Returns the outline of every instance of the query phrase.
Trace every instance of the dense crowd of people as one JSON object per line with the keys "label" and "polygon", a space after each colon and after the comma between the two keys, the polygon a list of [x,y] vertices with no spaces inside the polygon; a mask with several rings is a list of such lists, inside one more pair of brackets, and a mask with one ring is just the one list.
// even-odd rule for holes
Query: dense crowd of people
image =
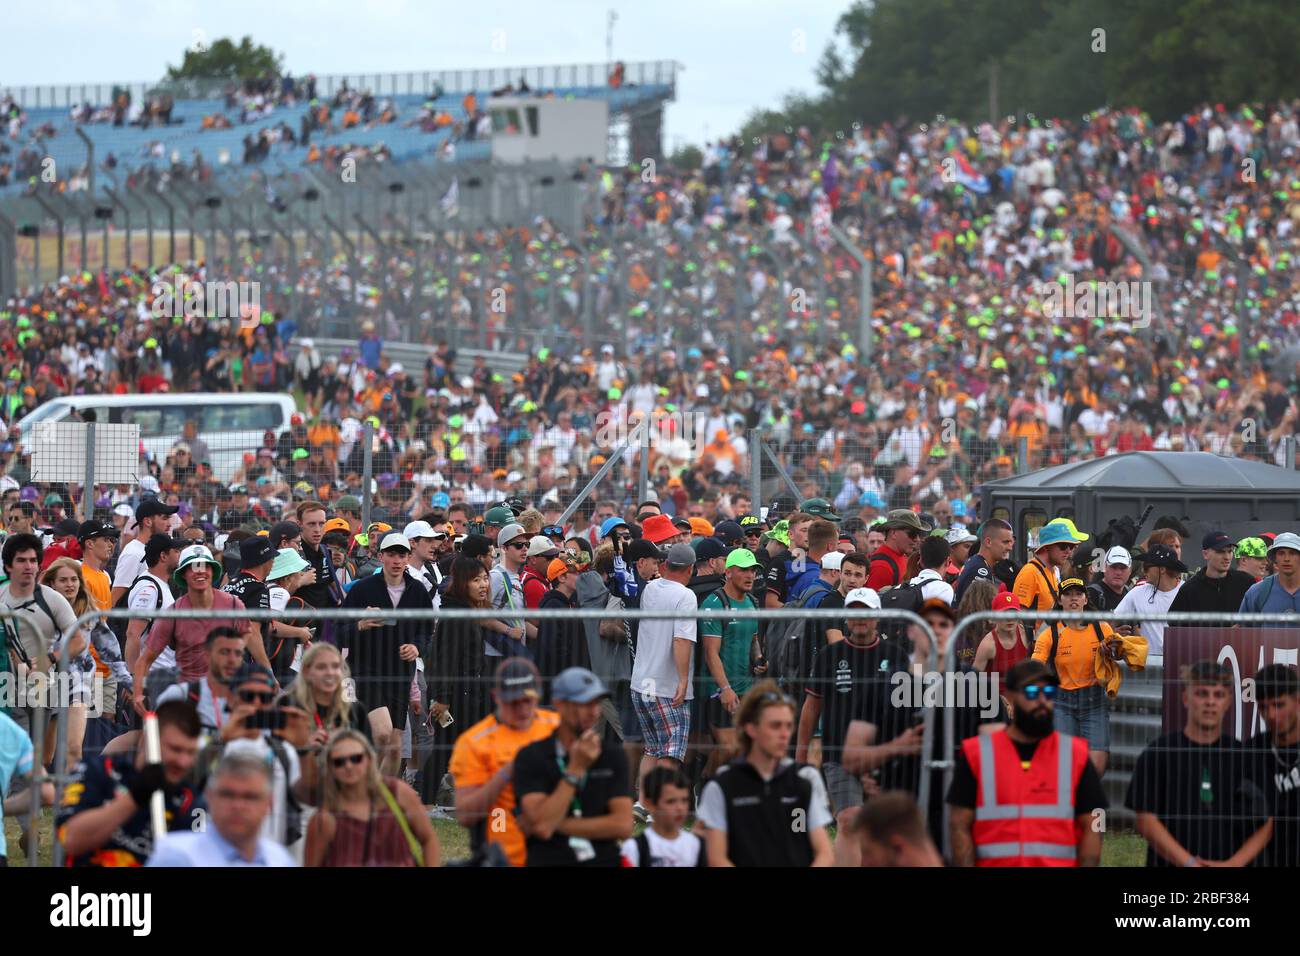
{"label": "dense crowd of people", "polygon": [[[1101,843],[1074,826],[1100,808],[1110,746],[1108,703],[1127,672],[1164,653],[1159,611],[1288,611],[1300,589],[1300,537],[1207,535],[1193,576],[1180,522],[1162,518],[1139,547],[1114,547],[1093,565],[1086,532],[1059,518],[1037,529],[1019,566],[1012,526],[975,512],[981,483],[1025,469],[1132,450],[1197,450],[1282,463],[1296,417],[1294,224],[1300,213],[1295,106],[1203,107],[1175,123],[1155,124],[1136,111],[1101,111],[1079,121],[861,128],[821,144],[803,130],[709,146],[701,169],[593,173],[601,211],[579,243],[544,220],[358,262],[285,261],[260,248],[242,265],[263,284],[260,307],[241,316],[159,314],[159,279],[214,280],[204,264],[72,275],[13,297],[0,312],[0,481],[6,537],[0,604],[22,609],[8,666],[40,671],[65,656],[84,698],[68,713],[69,764],[87,758],[60,811],[59,840],[71,859],[99,864],[231,860],[349,864],[440,862],[425,807],[448,807],[471,833],[476,859],[520,864],[737,865],[907,861],[1096,863]],[[1295,862],[1299,700],[1293,667],[1258,674],[1267,728],[1240,748],[1217,732],[1227,700],[1220,671],[1207,665],[1183,676],[1188,725],[1144,754],[1127,800],[1156,863]],[[146,451],[140,485],[83,489],[34,474],[23,416],[59,395],[294,391],[299,413],[246,450],[235,475],[215,477],[210,454],[224,438],[189,421],[167,449]],[[936,666],[997,677],[1003,692],[988,712],[962,709],[955,739],[931,736],[936,755],[958,761],[952,788],[923,787],[921,706],[898,706],[888,691]],[[1070,780],[1069,812],[1011,832],[985,794],[1021,764],[1051,790]],[[1051,307],[1055,288],[1118,280],[1154,283],[1150,315]],[[221,836],[153,839],[144,806],[154,789],[190,808],[200,794],[201,777]],[[1114,610],[1116,624],[997,620],[948,647],[955,625],[975,612]],[[858,268],[831,229],[839,226],[875,260],[872,355],[856,339]],[[203,608],[212,619],[74,626],[80,613],[111,608]],[[766,480],[758,502],[749,482],[754,427],[777,449],[801,494]],[[324,357],[310,333],[337,318],[356,319],[357,346]],[[529,356],[518,373],[456,356],[468,339]],[[728,615],[746,608],[843,608],[843,617],[762,620]],[[155,707],[164,742],[161,767],[140,756],[138,721]],[[499,620],[386,618],[389,610],[500,609]],[[425,367],[406,369],[384,347],[400,336],[427,342]],[[607,617],[524,620],[523,608],[599,608]],[[652,422],[645,498],[630,426]],[[303,617],[305,608],[374,611],[362,620]],[[918,613],[926,629],[876,618],[881,609]],[[6,771],[37,780],[52,751]],[[575,510],[566,508],[613,456],[618,459]],[[283,612],[268,622],[229,616],[243,607]],[[784,804],[801,810],[802,830],[781,826]],[[998,852],[1017,840],[1048,848],[1036,854]],[[1150,261],[1144,272],[1112,224]],[[657,611],[662,617],[627,621],[622,609]],[[43,787],[10,796],[21,810]]]}

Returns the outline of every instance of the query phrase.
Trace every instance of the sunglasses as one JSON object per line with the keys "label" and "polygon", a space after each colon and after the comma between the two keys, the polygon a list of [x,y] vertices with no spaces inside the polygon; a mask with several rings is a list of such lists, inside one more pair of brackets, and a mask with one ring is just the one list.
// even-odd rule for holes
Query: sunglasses
{"label": "sunglasses", "polygon": [[563,537],[564,533],[564,529],[562,526],[555,525],[542,528],[541,533],[546,536],[551,537]]}
{"label": "sunglasses", "polygon": [[764,703],[781,703],[794,708],[795,704],[793,698],[786,694],[773,691],[769,691],[760,696],[760,701]]}
{"label": "sunglasses", "polygon": [[340,769],[348,765],[361,765],[366,759],[367,755],[363,752],[331,758],[331,764],[336,769]]}
{"label": "sunglasses", "polygon": [[1030,684],[1022,688],[1021,691],[1027,700],[1032,701],[1037,700],[1040,695],[1047,701],[1054,701],[1057,693],[1057,686],[1052,684]]}
{"label": "sunglasses", "polygon": [[618,539],[622,541],[629,541],[633,539],[630,533],[617,534]]}
{"label": "sunglasses", "polygon": [[527,542],[514,541],[507,543],[506,547],[513,549],[524,549],[528,546]]}
{"label": "sunglasses", "polygon": [[244,690],[238,692],[239,699],[245,703],[251,703],[255,702],[266,703],[271,703],[274,699],[274,693],[268,691],[264,692]]}
{"label": "sunglasses", "polygon": [[914,540],[918,540],[926,536],[923,532],[913,530],[909,530],[907,533],[908,538]]}

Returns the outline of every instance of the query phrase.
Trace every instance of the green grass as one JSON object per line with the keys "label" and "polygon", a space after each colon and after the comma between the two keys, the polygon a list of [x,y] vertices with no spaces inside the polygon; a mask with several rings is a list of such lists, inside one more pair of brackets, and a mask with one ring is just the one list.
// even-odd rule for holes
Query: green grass
{"label": "green grass", "polygon": [[[1102,865],[1108,867],[1141,867],[1145,864],[1146,843],[1142,838],[1131,832],[1106,833],[1103,838]],[[432,822],[439,838],[443,864],[467,859],[469,855],[468,832],[453,821],[436,819]],[[6,817],[4,823],[10,867],[25,867],[28,859],[20,853],[18,846],[20,829],[16,818]],[[40,866],[52,866],[51,842],[52,812],[44,810],[39,827],[41,832],[38,862]],[[638,824],[637,832],[643,828]]]}

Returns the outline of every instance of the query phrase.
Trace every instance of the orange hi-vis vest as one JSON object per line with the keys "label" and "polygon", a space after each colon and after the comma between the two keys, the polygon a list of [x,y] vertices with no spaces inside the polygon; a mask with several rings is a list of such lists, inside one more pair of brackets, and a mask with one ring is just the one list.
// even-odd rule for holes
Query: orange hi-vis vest
{"label": "orange hi-vis vest", "polygon": [[1088,758],[1087,740],[1054,732],[1040,742],[1026,771],[1012,741],[1005,730],[964,740],[961,747],[977,781],[977,801],[972,832],[977,866],[1077,866],[1077,843],[1074,794]]}

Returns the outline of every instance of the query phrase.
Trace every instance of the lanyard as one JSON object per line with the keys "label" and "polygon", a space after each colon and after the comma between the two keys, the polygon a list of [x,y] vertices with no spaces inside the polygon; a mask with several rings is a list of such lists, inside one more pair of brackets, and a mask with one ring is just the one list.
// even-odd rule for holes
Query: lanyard
{"label": "lanyard", "polygon": [[210,681],[210,677],[206,677],[205,681],[212,699],[213,705],[214,721],[216,730],[220,731],[223,720],[221,712],[222,699],[212,692]]}
{"label": "lanyard", "polygon": [[[562,776],[567,773],[567,762],[565,754],[560,750],[561,746],[557,740],[557,755],[556,760]],[[571,807],[572,812],[574,816],[581,817],[582,813],[581,802],[578,795],[578,791],[575,787],[575,792]],[[583,782],[585,782],[585,773],[583,776]]]}

